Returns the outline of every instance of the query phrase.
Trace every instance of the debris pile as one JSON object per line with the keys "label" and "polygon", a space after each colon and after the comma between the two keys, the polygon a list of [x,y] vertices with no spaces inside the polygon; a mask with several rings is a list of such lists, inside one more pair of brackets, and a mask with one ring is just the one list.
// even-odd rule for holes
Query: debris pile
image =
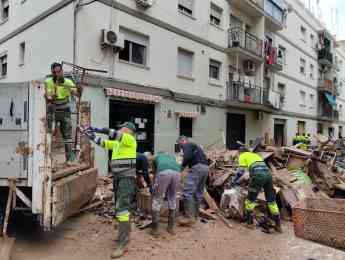
{"label": "debris pile", "polygon": [[[317,136],[318,146],[309,151],[302,150],[295,147],[279,147],[264,145],[259,153],[271,170],[275,191],[276,189],[278,204],[280,205],[282,214],[285,219],[290,220],[293,207],[306,198],[345,198],[345,146],[343,140],[330,140],[321,136]],[[210,161],[210,172],[208,186],[208,190],[212,197],[218,202],[226,217],[237,219],[243,218],[243,203],[248,192],[248,175],[241,177],[244,179],[239,186],[232,183],[238,168],[237,160],[239,155],[238,151],[220,150],[212,150],[206,152]],[[265,198],[263,192],[258,197],[259,203],[265,212]]]}

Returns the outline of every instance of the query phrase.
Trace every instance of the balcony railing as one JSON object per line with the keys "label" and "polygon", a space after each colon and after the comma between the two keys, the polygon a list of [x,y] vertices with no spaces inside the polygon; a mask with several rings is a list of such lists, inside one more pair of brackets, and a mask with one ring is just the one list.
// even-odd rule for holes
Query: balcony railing
{"label": "balcony railing", "polygon": [[263,41],[254,35],[250,33],[245,31],[240,27],[236,27],[229,29],[229,48],[234,48],[239,47],[245,49],[254,54],[261,57],[263,56]]}
{"label": "balcony railing", "polygon": [[278,70],[282,70],[283,60],[282,58],[278,58],[278,50],[276,47],[272,47],[268,41],[265,41],[265,49],[264,47],[265,61],[267,65],[269,65],[276,66]]}
{"label": "balcony railing", "polygon": [[319,119],[333,121],[338,121],[339,119],[339,111],[331,110],[329,110],[319,109],[318,114]]}
{"label": "balcony railing", "polygon": [[245,82],[237,81],[232,81],[227,84],[227,101],[240,102],[258,104],[264,105],[269,104],[268,99],[268,91],[264,90],[262,87]]}
{"label": "balcony railing", "polygon": [[324,48],[319,51],[318,56],[319,63],[326,65],[332,65],[333,63],[333,56],[332,54],[328,49]]}

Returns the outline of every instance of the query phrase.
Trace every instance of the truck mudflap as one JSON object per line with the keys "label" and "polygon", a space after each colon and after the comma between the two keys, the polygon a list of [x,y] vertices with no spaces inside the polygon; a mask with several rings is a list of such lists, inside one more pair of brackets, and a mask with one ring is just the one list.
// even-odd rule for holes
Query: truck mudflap
{"label": "truck mudflap", "polygon": [[52,228],[57,226],[69,217],[79,212],[81,208],[91,201],[93,197],[96,190],[97,182],[97,168],[91,168],[84,171],[79,172],[70,176],[57,180],[52,183]]}

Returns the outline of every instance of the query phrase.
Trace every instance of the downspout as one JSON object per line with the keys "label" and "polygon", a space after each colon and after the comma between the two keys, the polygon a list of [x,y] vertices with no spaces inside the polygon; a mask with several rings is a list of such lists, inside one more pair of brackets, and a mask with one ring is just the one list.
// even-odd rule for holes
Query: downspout
{"label": "downspout", "polygon": [[74,6],[74,10],[73,25],[73,54],[72,63],[75,64],[77,63],[77,28],[78,18],[78,14],[80,3],[83,0],[77,0]]}

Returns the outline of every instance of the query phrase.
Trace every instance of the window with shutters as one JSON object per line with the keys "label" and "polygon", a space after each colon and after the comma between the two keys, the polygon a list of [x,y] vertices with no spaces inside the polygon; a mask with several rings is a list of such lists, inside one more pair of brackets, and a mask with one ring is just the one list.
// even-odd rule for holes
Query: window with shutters
{"label": "window with shutters", "polygon": [[4,54],[0,56],[0,78],[5,77],[6,77],[7,73],[7,54]]}
{"label": "window with shutters", "polygon": [[210,22],[213,26],[214,25],[218,27],[221,27],[222,21],[222,16],[223,10],[215,4],[211,3],[210,18]]}
{"label": "window with shutters", "polygon": [[301,58],[300,61],[300,73],[304,75],[306,75],[306,60]]}
{"label": "window with shutters", "polygon": [[9,16],[9,0],[1,0],[0,4],[1,10],[1,15],[0,20],[1,18],[0,22],[2,22],[6,20],[8,20]]}
{"label": "window with shutters", "polygon": [[194,4],[194,0],[178,0],[178,10],[184,14],[191,16],[193,16],[193,10]]}
{"label": "window with shutters", "polygon": [[186,78],[192,79],[193,75],[193,58],[194,54],[192,52],[179,48],[178,51],[178,66],[177,70],[178,72],[178,76]]}
{"label": "window with shutters", "polygon": [[25,50],[26,52],[25,42],[21,42],[23,43],[20,43],[19,48],[19,66],[23,66],[25,62]]}
{"label": "window with shutters", "polygon": [[142,65],[146,66],[147,64],[147,51],[149,39],[148,37],[138,33],[122,28],[119,31],[125,35],[125,45],[124,49],[121,50],[119,54],[119,59],[130,63]]}

